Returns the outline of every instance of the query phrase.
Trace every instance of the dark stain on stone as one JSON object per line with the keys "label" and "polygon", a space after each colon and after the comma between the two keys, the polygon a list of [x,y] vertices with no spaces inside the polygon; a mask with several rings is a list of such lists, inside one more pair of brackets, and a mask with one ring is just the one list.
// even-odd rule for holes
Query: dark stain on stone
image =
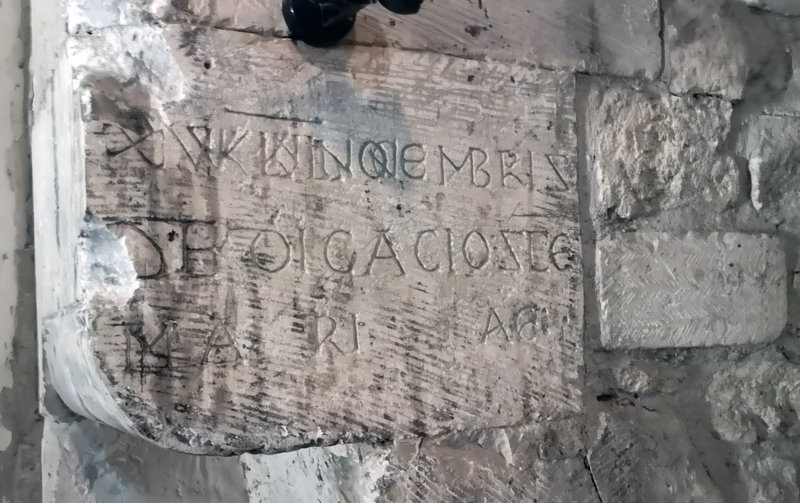
{"label": "dark stain on stone", "polygon": [[473,37],[478,37],[480,34],[483,28],[481,26],[477,25],[469,25],[464,28],[465,32],[469,34]]}
{"label": "dark stain on stone", "polygon": [[614,400],[617,396],[613,393],[605,393],[597,395],[596,400],[599,402],[608,402]]}

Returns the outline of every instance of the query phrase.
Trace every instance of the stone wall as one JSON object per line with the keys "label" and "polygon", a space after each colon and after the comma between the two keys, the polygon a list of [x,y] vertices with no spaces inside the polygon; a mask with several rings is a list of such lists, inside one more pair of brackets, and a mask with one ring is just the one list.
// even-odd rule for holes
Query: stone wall
{"label": "stone wall", "polygon": [[[457,428],[447,428],[446,420],[352,436],[330,421],[316,439],[322,446],[262,455],[316,442],[288,428],[269,437],[250,433],[243,444],[198,434],[197,443],[142,431],[142,422],[168,430],[173,416],[145,415],[130,402],[152,396],[132,394],[128,402],[118,400],[118,389],[96,375],[123,376],[95,363],[93,353],[71,354],[63,362],[84,373],[92,391],[58,388],[67,403],[84,414],[184,451],[231,452],[253,450],[236,458],[200,457],[168,451],[75,416],[60,404],[53,388],[63,376],[51,358],[44,380],[44,500],[217,501],[797,501],[800,497],[800,340],[800,151],[797,146],[800,111],[800,20],[794,2],[775,0],[628,0],[621,2],[570,0],[476,4],[453,1],[427,3],[418,17],[394,19],[377,7],[366,10],[344,49],[371,72],[372,60],[392,60],[412,72],[420,51],[459,57],[448,68],[475,65],[469,83],[495,77],[514,64],[519,73],[542,68],[574,77],[574,122],[567,129],[576,135],[575,180],[579,206],[583,296],[582,365],[568,386],[551,385],[559,391],[579,389],[539,416],[525,410],[494,423],[492,410],[459,417]],[[46,114],[61,107],[58,72],[41,73],[58,48],[72,43],[65,81],[86,84],[106,101],[105,113],[136,119],[137,101],[147,94],[147,105],[162,112],[188,94],[199,104],[213,99],[185,82],[204,79],[190,65],[201,62],[224,67],[218,48],[235,40],[293,58],[293,49],[272,39],[286,36],[275,2],[103,2],[75,0],[66,13],[33,11],[33,30],[66,25],[70,33],[34,42],[34,145],[45,145],[54,128],[69,138],[82,137],[87,109]],[[80,178],[83,148],[69,174],[53,160],[72,157],[68,141],[63,157],[33,149],[37,207],[37,271],[46,273],[77,252],[85,202],[74,194],[103,193],[88,153],[86,185]],[[39,277],[39,309],[46,356],[59,353],[51,347],[91,335],[52,321],[81,296],[67,288],[50,297],[53,285],[65,277],[57,272]],[[486,325],[483,337],[507,332],[499,315],[499,325]],[[118,202],[108,197],[95,207],[112,214]],[[335,66],[318,80],[345,81]],[[238,52],[259,73],[257,55]],[[146,262],[133,262],[139,276],[150,276]],[[60,209],[51,204],[60,193],[71,199]],[[552,367],[555,382],[573,367]],[[545,364],[536,368],[544,383],[551,377]],[[153,165],[152,151],[141,148],[143,160]],[[493,97],[507,91],[496,82]],[[570,123],[569,111],[557,126]],[[96,80],[99,68],[108,80]]]}
{"label": "stone wall", "polygon": [[30,165],[27,125],[26,75],[30,33],[27,2],[14,0],[0,3],[0,129],[0,220],[0,501],[38,501],[41,497],[39,461],[39,449],[41,442],[41,421],[37,414],[38,360],[35,303]]}

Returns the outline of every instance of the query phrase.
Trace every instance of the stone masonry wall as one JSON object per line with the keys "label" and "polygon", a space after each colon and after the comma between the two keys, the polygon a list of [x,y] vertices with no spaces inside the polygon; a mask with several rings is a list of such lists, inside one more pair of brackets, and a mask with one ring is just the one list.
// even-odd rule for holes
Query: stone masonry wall
{"label": "stone masonry wall", "polygon": [[[578,413],[487,428],[468,427],[429,436],[398,436],[380,441],[312,447],[276,454],[247,453],[237,457],[202,457],[168,451],[72,414],[60,404],[45,376],[43,461],[44,501],[601,501],[661,501],[790,502],[800,500],[800,104],[800,11],[793,0],[597,0],[467,2],[427,1],[419,17],[394,19],[376,7],[365,11],[347,45],[372,46],[374,51],[426,51],[489,63],[496,61],[567,71],[576,76],[577,182],[580,208],[584,301],[582,400]],[[163,32],[174,25],[252,33],[265,38],[286,37],[275,1],[71,1],[65,14],[70,38],[93,54],[117,50],[118,58],[82,59],[83,69],[105,65],[110,75],[128,84],[113,97],[123,110],[141,86],[165,102],[178,94]]]}

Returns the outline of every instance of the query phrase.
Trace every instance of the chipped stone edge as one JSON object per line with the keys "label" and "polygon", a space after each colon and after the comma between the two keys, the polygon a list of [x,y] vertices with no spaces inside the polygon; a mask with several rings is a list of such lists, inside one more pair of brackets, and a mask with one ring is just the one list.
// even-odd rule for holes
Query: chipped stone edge
{"label": "chipped stone edge", "polygon": [[101,222],[90,220],[84,226],[79,252],[82,300],[78,304],[64,308],[61,312],[44,321],[43,351],[47,368],[47,377],[67,405],[75,412],[143,438],[137,431],[135,424],[117,404],[96,364],[91,336],[89,313],[85,306],[99,303],[115,305],[125,309],[139,285],[132,261],[123,239],[119,239]]}
{"label": "chipped stone edge", "polygon": [[[182,78],[159,27],[117,27],[105,29],[98,37],[72,37],[67,33],[70,17],[63,2],[51,1],[31,4],[32,43],[30,63],[31,95],[31,118],[30,122],[34,217],[39,383],[39,408],[45,416],[54,416],[45,403],[46,390],[55,389],[68,407],[77,413],[143,438],[134,422],[111,395],[106,378],[101,373],[93,351],[91,327],[86,307],[94,301],[125,305],[138,286],[131,259],[123,240],[118,240],[101,224],[85,221],[86,195],[82,110],[89,102],[79,93],[82,80],[96,73],[126,81],[143,69],[149,71],[151,86],[163,86],[151,90],[156,113],[162,112],[163,101],[182,98]],[[143,45],[155,44],[154,57],[146,61],[137,58],[130,42],[139,39]],[[101,258],[91,252],[99,245],[110,254]],[[103,276],[92,276],[93,269],[99,262]],[[109,274],[117,276],[113,286],[106,281]]]}

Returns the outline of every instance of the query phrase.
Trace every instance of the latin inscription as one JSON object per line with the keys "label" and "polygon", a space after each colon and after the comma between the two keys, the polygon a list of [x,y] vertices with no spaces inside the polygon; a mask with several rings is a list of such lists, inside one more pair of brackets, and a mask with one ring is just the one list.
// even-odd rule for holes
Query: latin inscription
{"label": "latin inscription", "polygon": [[313,443],[436,433],[452,429],[494,427],[571,414],[581,407],[580,368],[582,361],[582,277],[576,181],[577,177],[573,74],[390,50],[378,57],[369,49],[302,51],[285,40],[206,30],[191,35],[196,52],[187,53],[177,35],[174,53],[184,77],[184,99],[164,104],[159,114],[118,116],[110,109],[89,110],[86,120],[86,196],[89,211],[125,242],[140,284],[127,306],[93,312],[94,351],[122,408],[153,409],[170,424],[144,433],[184,438],[189,430],[235,450],[244,445],[275,451]]}
{"label": "latin inscription", "polygon": [[[192,126],[167,126],[162,130],[138,136],[118,126],[107,125],[120,130],[127,143],[106,147],[108,155],[114,157],[132,149],[152,167],[163,167],[163,151],[166,145],[175,144],[186,162],[185,167],[202,176],[217,176],[228,169],[248,178],[271,177],[304,180],[344,181],[389,179],[410,183],[426,183],[447,187],[469,186],[490,189],[545,190],[549,192],[566,192],[575,186],[575,170],[567,156],[554,153],[541,153],[528,149],[507,150],[482,147],[416,143],[398,139],[382,140],[364,137],[333,140],[289,133],[256,131],[239,128],[227,129]],[[142,142],[154,142],[151,151],[144,151]]]}
{"label": "latin inscription", "polygon": [[[279,273],[293,269],[306,274],[312,268],[348,275],[373,276],[379,270],[395,276],[406,276],[409,268],[433,274],[465,274],[486,269],[516,273],[544,273],[551,270],[562,271],[572,266],[576,257],[570,237],[562,233],[552,236],[547,231],[502,229],[494,232],[476,230],[458,231],[448,228],[432,228],[409,232],[407,240],[386,228],[357,234],[345,229],[314,231],[299,228],[295,233],[272,230],[250,231],[257,233],[250,246],[241,256],[241,260],[267,273]],[[316,236],[313,248],[319,252],[318,256],[308,254],[307,233]]]}
{"label": "latin inscription", "polygon": [[[324,230],[300,228],[292,232],[272,229],[229,229],[223,237],[215,222],[150,221],[114,223],[110,226],[121,236],[141,235],[151,248],[133,256],[141,280],[162,280],[177,274],[197,277],[217,275],[218,255],[230,255],[253,275],[330,274],[334,275],[403,277],[415,273],[450,276],[467,275],[488,268],[494,273],[509,275],[559,273],[567,276],[576,265],[575,237],[562,233],[552,236],[546,231],[504,229],[496,232],[432,228],[404,234],[407,240],[386,229],[357,234],[346,229]],[[360,333],[369,330],[356,312],[340,311],[333,313],[303,313],[302,331],[307,334],[310,358],[323,354],[334,356],[361,352]],[[548,308],[530,303],[507,313],[488,299],[485,308],[484,325],[476,327],[470,336],[483,343],[533,342],[538,334],[550,335]],[[126,331],[126,368],[131,374],[147,369],[174,368],[173,353],[187,353],[180,349],[180,328],[177,319],[165,318],[148,341],[143,324]],[[242,352],[235,323],[237,299],[229,288],[224,304],[224,312],[212,312],[209,317],[209,331],[199,358],[194,361],[184,360],[183,365],[194,366],[236,364],[259,356]],[[159,364],[135,364],[136,351],[161,359]],[[171,243],[180,237],[183,251],[171,254],[157,243]],[[204,257],[205,266],[198,265],[197,255]]]}

